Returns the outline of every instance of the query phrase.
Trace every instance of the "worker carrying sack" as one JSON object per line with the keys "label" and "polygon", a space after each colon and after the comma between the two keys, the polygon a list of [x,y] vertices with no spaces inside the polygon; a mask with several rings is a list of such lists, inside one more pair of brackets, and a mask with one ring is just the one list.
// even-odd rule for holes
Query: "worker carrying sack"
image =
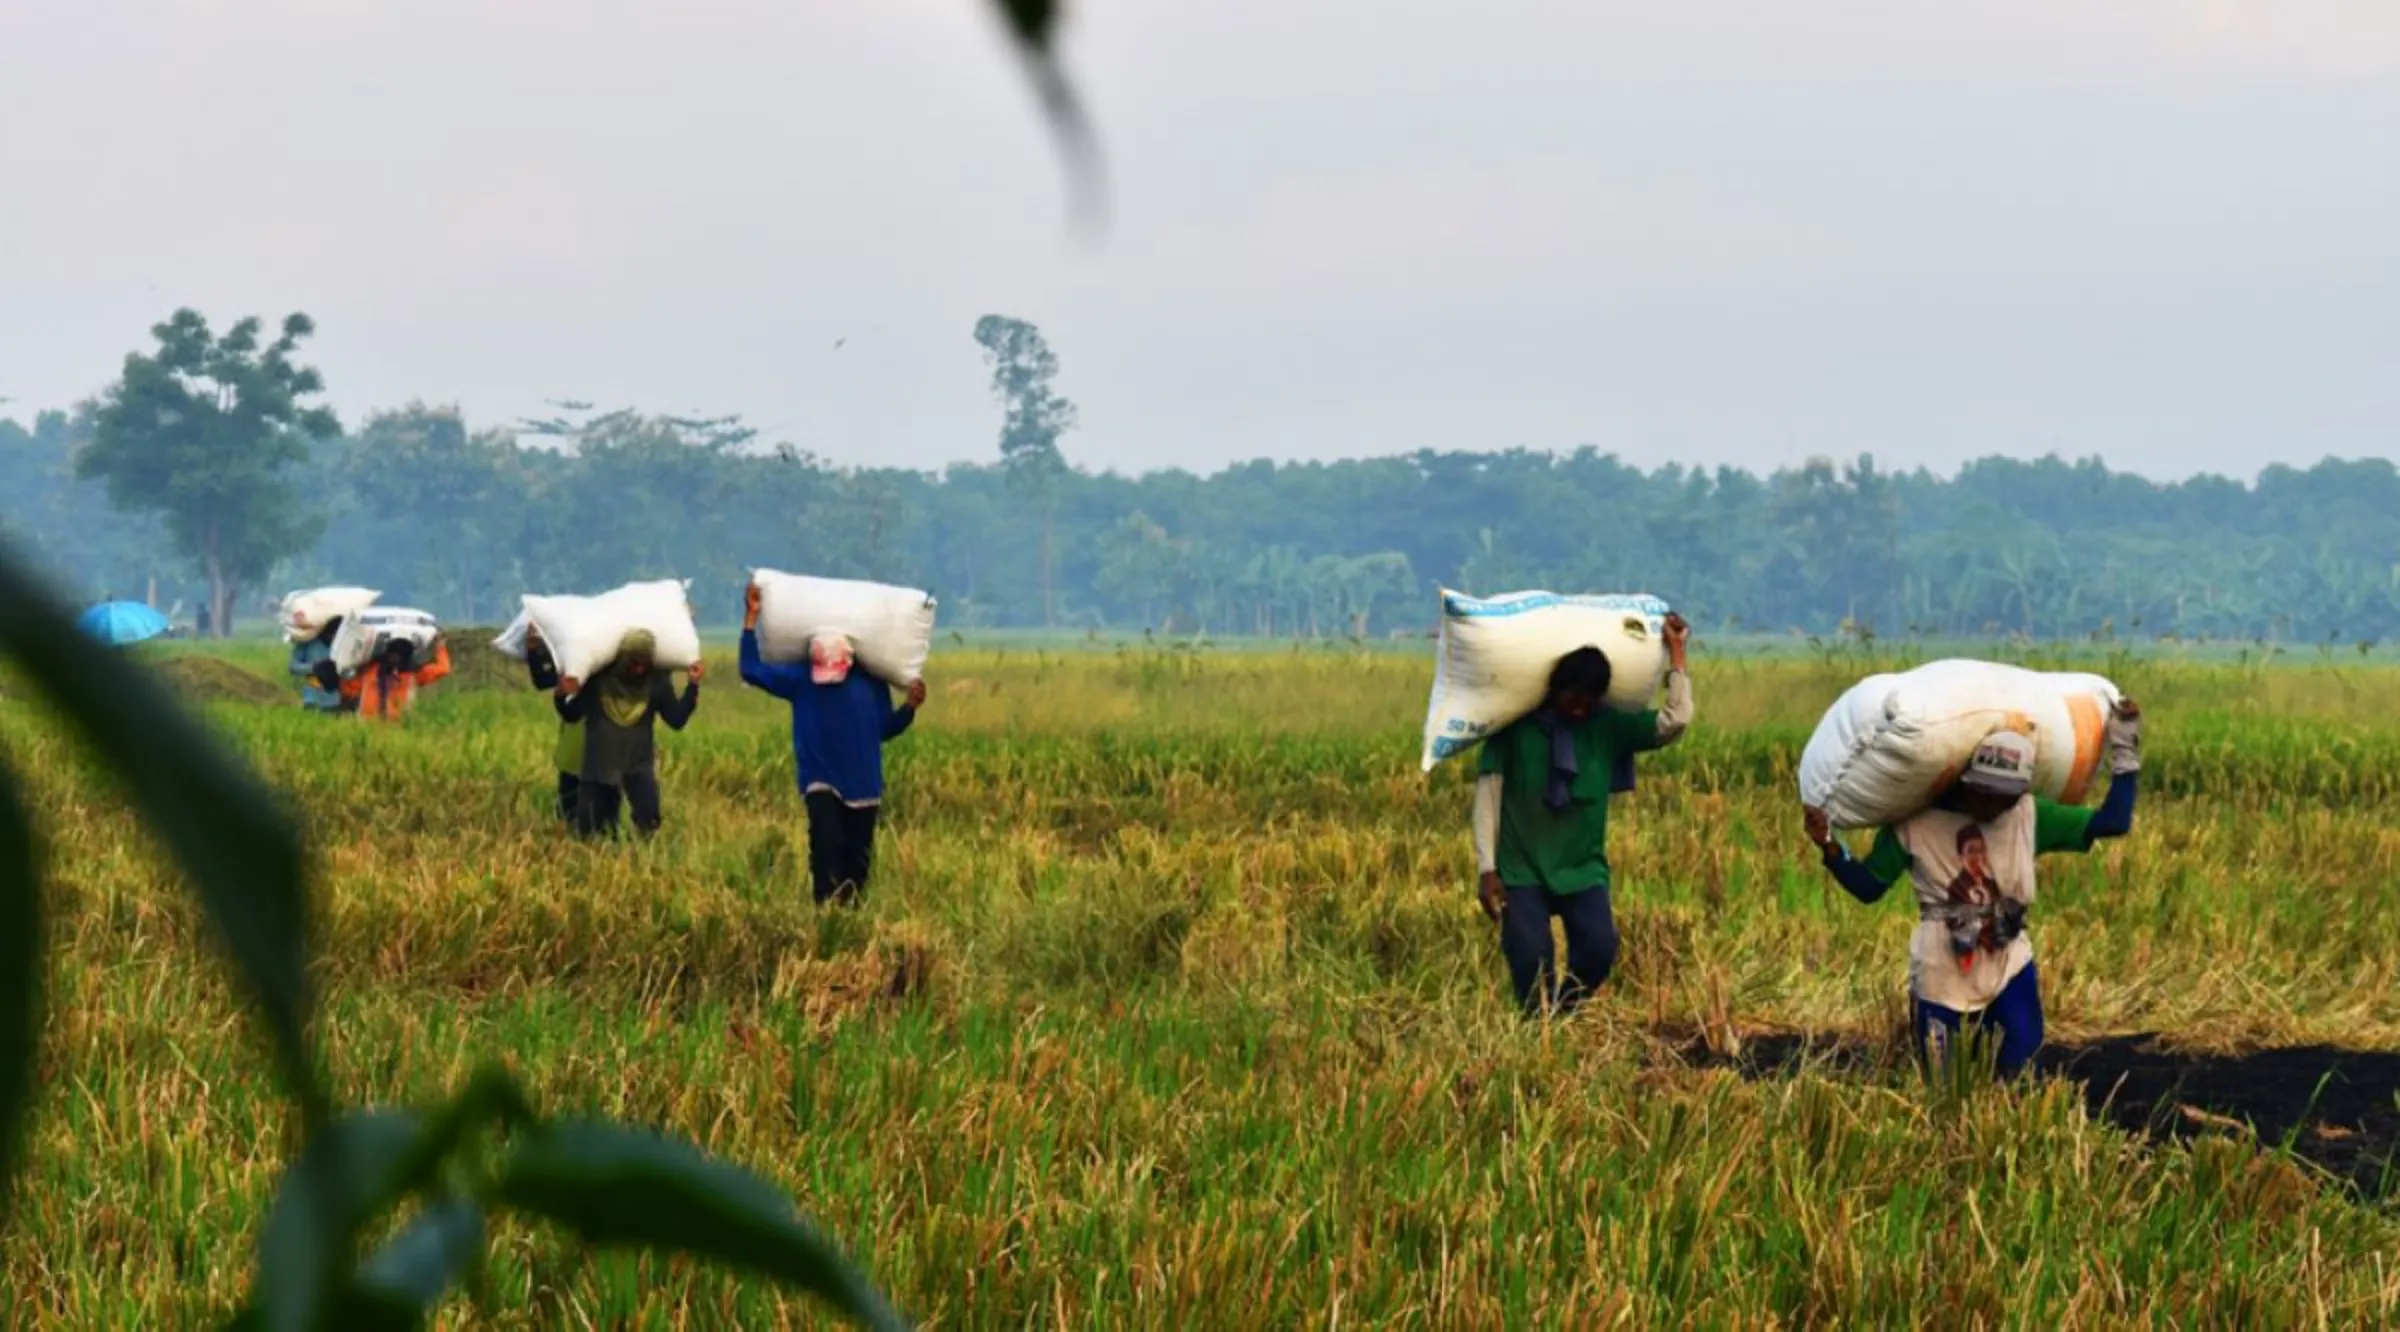
{"label": "worker carrying sack", "polygon": [[701,644],[686,596],[687,582],[673,579],[628,584],[597,596],[524,596],[522,602],[525,618],[547,643],[561,678],[587,681],[613,661],[626,634],[637,629],[650,631],[655,641],[653,663],[661,671],[687,670],[701,658]]}
{"label": "worker carrying sack", "polygon": [[285,596],[279,606],[278,619],[285,641],[297,643],[313,639],[335,618],[349,616],[374,604],[380,597],[380,591],[357,587],[323,587],[291,592]]}
{"label": "worker carrying sack", "polygon": [[1611,662],[1612,680],[1606,704],[1634,712],[1650,706],[1669,668],[1662,627],[1669,605],[1648,594],[1564,595],[1532,590],[1488,599],[1443,589],[1436,672],[1423,734],[1422,767],[1426,771],[1537,710],[1547,694],[1551,674],[1559,658],[1584,647],[1598,647]]}
{"label": "worker carrying sack", "polygon": [[346,615],[331,647],[331,660],[339,672],[349,676],[382,654],[391,642],[409,640],[419,661],[424,661],[440,631],[434,616],[420,609],[371,606]]}
{"label": "worker carrying sack", "polygon": [[1923,811],[1958,777],[1980,743],[1996,729],[2030,735],[2036,748],[2033,793],[2073,804],[2085,798],[2103,756],[2106,725],[2121,695],[2106,677],[2080,673],[2049,673],[1998,663],[1951,658],[1900,673],[1871,675],[1846,691],[1825,714],[1801,756],[1799,779],[1803,804],[1824,810],[1835,828],[1886,827]]}
{"label": "worker carrying sack", "polygon": [[904,687],[921,679],[934,636],[936,601],[928,592],[878,583],[797,575],[761,568],[751,580],[761,590],[757,636],[761,658],[769,662],[789,663],[807,660],[810,639],[820,632],[838,632],[850,640],[857,664],[886,685]]}

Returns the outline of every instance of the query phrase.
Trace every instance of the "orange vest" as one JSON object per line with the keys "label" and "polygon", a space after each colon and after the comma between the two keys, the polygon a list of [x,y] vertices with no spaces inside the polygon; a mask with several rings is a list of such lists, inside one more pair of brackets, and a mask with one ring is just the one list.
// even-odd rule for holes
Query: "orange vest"
{"label": "orange vest", "polygon": [[388,689],[381,684],[384,673],[372,663],[342,684],[342,692],[357,699],[357,714],[363,718],[391,721],[399,720],[412,705],[417,687],[436,682],[450,673],[451,665],[446,640],[438,642],[433,660],[413,670],[395,673]]}

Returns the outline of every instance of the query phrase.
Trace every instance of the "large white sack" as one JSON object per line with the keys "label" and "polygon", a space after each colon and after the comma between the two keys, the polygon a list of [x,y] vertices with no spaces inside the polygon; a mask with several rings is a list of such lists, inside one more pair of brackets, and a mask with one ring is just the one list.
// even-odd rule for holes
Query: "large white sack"
{"label": "large white sack", "polygon": [[905,685],[920,679],[932,646],[936,611],[936,599],[924,591],[871,582],[813,577],[760,568],[752,580],[760,589],[761,610],[757,631],[761,658],[773,662],[796,662],[807,658],[809,638],[822,631],[839,631],[851,641],[857,663],[872,676],[890,685]]}
{"label": "large white sack", "polygon": [[1835,827],[1881,827],[1919,813],[1962,772],[1977,745],[1996,728],[2030,733],[2036,746],[2035,791],[2071,803],[2084,799],[2101,759],[2106,723],[2120,696],[2115,685],[2102,676],[2080,673],[2045,673],[1999,663],[1954,659],[1933,662],[1903,673],[1871,675],[1844,693],[1824,716],[1800,758],[1799,779],[1803,803],[1824,809]]}
{"label": "large white sack", "polygon": [[561,677],[585,681],[615,659],[624,634],[636,629],[647,629],[655,639],[654,665],[663,670],[686,670],[701,658],[701,645],[686,597],[686,583],[678,579],[628,584],[598,596],[524,596],[523,610],[549,647]]}
{"label": "large white sack", "polygon": [[324,587],[290,592],[280,603],[278,618],[286,642],[297,642],[313,638],[334,618],[350,615],[374,604],[380,597],[380,591],[357,587]]}
{"label": "large white sack", "polygon": [[503,632],[492,640],[491,645],[496,651],[513,660],[524,662],[528,654],[528,632],[532,623],[529,613],[521,610]]}
{"label": "large white sack", "polygon": [[1662,630],[1668,604],[1648,594],[1565,595],[1534,591],[1483,599],[1444,589],[1436,670],[1423,737],[1422,765],[1425,771],[1533,712],[1541,704],[1558,658],[1586,646],[1602,649],[1613,669],[1607,705],[1632,711],[1650,706],[1669,666]]}
{"label": "large white sack", "polygon": [[418,609],[372,606],[347,614],[332,644],[331,657],[337,669],[344,673],[354,672],[379,655],[388,643],[400,639],[411,641],[421,658],[439,634],[439,625],[431,614]]}

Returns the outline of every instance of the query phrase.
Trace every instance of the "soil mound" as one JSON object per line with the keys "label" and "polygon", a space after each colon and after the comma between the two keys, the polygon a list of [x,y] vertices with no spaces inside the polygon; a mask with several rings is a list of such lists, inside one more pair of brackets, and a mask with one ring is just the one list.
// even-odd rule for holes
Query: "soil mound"
{"label": "soil mound", "polygon": [[446,687],[476,689],[529,687],[524,665],[497,651],[490,643],[503,631],[490,626],[445,627],[444,636],[449,645],[452,666],[451,675],[442,684]]}
{"label": "soil mound", "polygon": [[229,702],[265,706],[292,704],[296,698],[289,689],[221,658],[199,655],[183,655],[169,658],[157,664],[154,671],[180,696],[193,703]]}

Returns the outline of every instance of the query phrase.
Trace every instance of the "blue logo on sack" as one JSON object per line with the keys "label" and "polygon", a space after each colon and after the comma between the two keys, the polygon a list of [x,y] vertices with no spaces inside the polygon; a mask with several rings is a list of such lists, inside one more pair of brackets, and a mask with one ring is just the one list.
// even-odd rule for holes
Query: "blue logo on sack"
{"label": "blue logo on sack", "polygon": [[1444,592],[1444,613],[1458,618],[1475,619],[1506,617],[1562,606],[1604,610],[1626,611],[1649,616],[1662,617],[1672,609],[1661,599],[1645,594],[1564,595],[1546,592],[1530,592],[1502,598],[1486,599],[1453,592]]}

